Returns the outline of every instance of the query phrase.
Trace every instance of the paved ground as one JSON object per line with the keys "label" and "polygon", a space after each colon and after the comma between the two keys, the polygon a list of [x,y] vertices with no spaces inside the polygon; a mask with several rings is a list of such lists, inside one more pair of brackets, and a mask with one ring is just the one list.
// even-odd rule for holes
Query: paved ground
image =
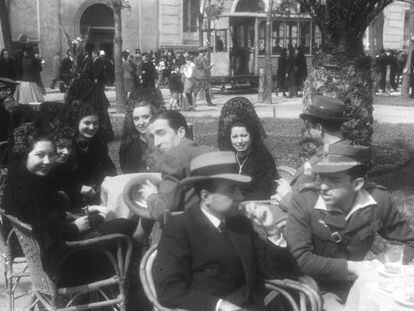
{"label": "paved ground", "polygon": [[[302,110],[302,99],[298,98],[290,99],[282,97],[274,97],[272,105],[258,104],[258,97],[256,93],[240,94],[240,92],[229,92],[228,94],[220,93],[214,95],[214,99],[215,107],[206,106],[204,101],[199,101],[195,112],[182,112],[186,116],[196,117],[215,116],[219,116],[221,108],[226,101],[235,96],[244,96],[250,99],[255,106],[259,116],[264,117],[289,118],[297,118]],[[374,119],[379,122],[392,123],[414,123],[414,99],[413,101],[413,107],[405,107],[381,105],[374,105]],[[115,104],[115,93],[112,88],[106,92],[111,104],[109,111],[112,116],[124,116],[124,108]],[[4,272],[3,262],[1,262],[0,269],[0,311],[7,310],[7,303],[4,280],[3,276]],[[60,92],[48,90],[46,101],[63,101],[63,94]],[[16,311],[24,310],[29,300],[27,295],[16,303]],[[28,281],[24,280],[23,284],[19,289],[19,293],[27,293],[30,287]],[[166,103],[168,103],[170,98],[168,90],[164,89],[162,90]]]}
{"label": "paved ground", "polygon": [[[182,112],[186,116],[196,117],[213,116],[219,116],[221,108],[230,98],[237,96],[244,96],[250,99],[255,106],[259,116],[262,117],[290,118],[297,118],[302,111],[302,98],[291,98],[279,97],[273,96],[273,105],[258,104],[258,93],[239,94],[242,92],[233,92],[229,91],[228,93],[215,93],[213,101],[217,105],[214,107],[208,107],[203,100],[198,101],[196,111],[186,112]],[[413,101],[413,107],[384,105],[374,105],[374,119],[379,122],[392,123],[414,123],[414,98]],[[123,108],[115,104],[115,92],[110,88],[106,93],[111,103],[109,110],[110,114],[114,116],[123,116],[124,112]],[[63,100],[63,94],[56,91],[50,92],[50,89],[45,99],[49,101]],[[161,89],[167,104],[169,102],[170,97],[168,89]],[[398,94],[392,94],[394,98]]]}

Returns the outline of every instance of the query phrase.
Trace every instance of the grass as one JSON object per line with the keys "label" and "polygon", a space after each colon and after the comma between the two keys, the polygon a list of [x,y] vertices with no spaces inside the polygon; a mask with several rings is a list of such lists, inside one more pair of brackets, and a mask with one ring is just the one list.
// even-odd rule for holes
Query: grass
{"label": "grass", "polygon": [[[374,163],[371,175],[372,181],[377,182],[390,189],[391,193],[396,205],[413,219],[414,225],[414,209],[412,208],[414,200],[414,187],[412,187],[414,180],[414,134],[414,124],[394,124],[374,123],[373,145],[372,158]],[[262,120],[267,134],[266,145],[274,157],[278,165],[287,165],[297,169],[301,164],[298,153],[298,144],[301,139],[301,129],[303,124],[300,120],[292,119],[276,119],[266,118]],[[192,123],[195,138],[200,144],[210,146],[209,150],[217,148],[217,118],[211,117],[205,117],[201,119],[188,118],[188,121]],[[110,155],[118,166],[119,161],[118,159],[119,137],[121,132],[122,118],[117,118],[113,123],[117,139],[110,144]]]}

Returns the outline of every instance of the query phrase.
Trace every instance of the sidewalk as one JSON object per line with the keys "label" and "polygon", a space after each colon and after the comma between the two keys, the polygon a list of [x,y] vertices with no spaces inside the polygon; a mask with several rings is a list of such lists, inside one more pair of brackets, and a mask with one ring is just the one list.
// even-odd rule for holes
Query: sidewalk
{"label": "sidewalk", "polygon": [[[258,103],[258,93],[247,90],[248,93],[242,93],[243,89],[236,92],[230,92],[226,93],[220,92],[217,93],[213,92],[213,103],[217,106],[207,106],[204,100],[198,100],[197,103],[196,111],[182,111],[183,115],[187,117],[218,117],[222,106],[231,98],[238,96],[242,96],[248,98],[254,105],[260,118],[291,118],[296,119],[302,111],[302,98],[288,98],[280,96],[276,97],[273,93],[273,105],[267,105]],[[396,124],[399,123],[414,123],[414,99],[413,101],[413,107],[385,105],[374,105],[374,119],[379,122]],[[124,108],[115,103],[115,92],[113,87],[107,89],[106,94],[111,104],[109,111],[110,115],[116,117],[124,117]],[[47,89],[46,101],[62,101],[65,95],[56,90]],[[161,89],[165,101],[168,107],[170,97],[169,89]],[[393,92],[392,96],[396,98],[398,94]]]}

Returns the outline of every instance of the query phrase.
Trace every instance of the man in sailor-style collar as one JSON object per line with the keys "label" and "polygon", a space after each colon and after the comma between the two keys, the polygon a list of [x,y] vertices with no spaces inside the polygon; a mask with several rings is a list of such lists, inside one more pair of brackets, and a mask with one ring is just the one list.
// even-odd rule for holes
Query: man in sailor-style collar
{"label": "man in sailor-style collar", "polygon": [[411,244],[414,240],[414,232],[398,210],[393,207],[389,193],[383,187],[376,185],[367,185],[365,178],[370,151],[369,147],[352,146],[348,141],[327,146],[319,156],[318,162],[313,166],[313,171],[318,174],[318,181],[311,186],[307,186],[294,193],[290,202],[286,231],[286,238],[289,248],[297,260],[302,272],[315,278],[320,284],[322,290],[327,290],[339,295],[341,299],[345,298],[354,280],[363,273],[367,271],[367,267],[370,263],[363,260],[371,248],[377,232],[386,239]]}

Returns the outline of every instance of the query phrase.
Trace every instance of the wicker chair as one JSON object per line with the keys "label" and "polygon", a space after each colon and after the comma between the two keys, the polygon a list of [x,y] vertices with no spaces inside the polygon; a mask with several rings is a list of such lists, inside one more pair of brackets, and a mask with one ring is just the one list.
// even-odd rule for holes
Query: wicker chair
{"label": "wicker chair", "polygon": [[[283,280],[272,280],[266,281],[265,285],[267,289],[272,290],[265,298],[265,305],[267,305],[280,294],[288,301],[291,306],[293,311],[322,311],[322,304],[321,299],[318,293],[306,284],[288,279]],[[143,257],[140,264],[140,278],[145,292],[148,298],[154,306],[154,309],[160,311],[185,310],[179,309],[170,309],[162,306],[158,301],[152,274],[152,269],[157,253],[157,246],[155,245],[146,252]],[[300,300],[298,304],[289,292],[293,290],[299,293]]]}
{"label": "wicker chair", "polygon": [[[124,311],[126,310],[126,292],[127,278],[132,249],[132,243],[129,237],[121,234],[113,234],[81,241],[67,242],[68,251],[65,258],[72,255],[81,250],[89,249],[100,253],[110,261],[115,273],[110,277],[90,283],[69,287],[58,287],[55,281],[50,278],[43,270],[40,255],[40,249],[39,245],[33,236],[31,227],[12,216],[6,215],[7,219],[11,222],[15,230],[20,244],[27,260],[32,284],[32,289],[35,299],[33,306],[39,304],[49,310],[63,311],[76,310],[89,310],[106,307],[110,307]],[[94,297],[97,301],[75,305],[77,299],[84,294],[88,294]],[[115,254],[108,250],[107,244],[116,245]],[[116,296],[112,295],[112,291],[115,287],[119,292]]]}
{"label": "wicker chair", "polygon": [[[3,248],[3,252],[1,255],[4,261],[4,268],[5,286],[8,303],[8,311],[15,311],[15,301],[18,299],[26,296],[25,292],[18,293],[19,285],[22,285],[23,279],[27,279],[30,281],[29,277],[30,277],[28,270],[26,259],[25,257],[17,256],[13,250],[18,243],[15,229],[12,229],[7,235],[3,227],[3,222],[0,218],[0,239],[2,243]],[[0,208],[0,215],[4,214]]]}

